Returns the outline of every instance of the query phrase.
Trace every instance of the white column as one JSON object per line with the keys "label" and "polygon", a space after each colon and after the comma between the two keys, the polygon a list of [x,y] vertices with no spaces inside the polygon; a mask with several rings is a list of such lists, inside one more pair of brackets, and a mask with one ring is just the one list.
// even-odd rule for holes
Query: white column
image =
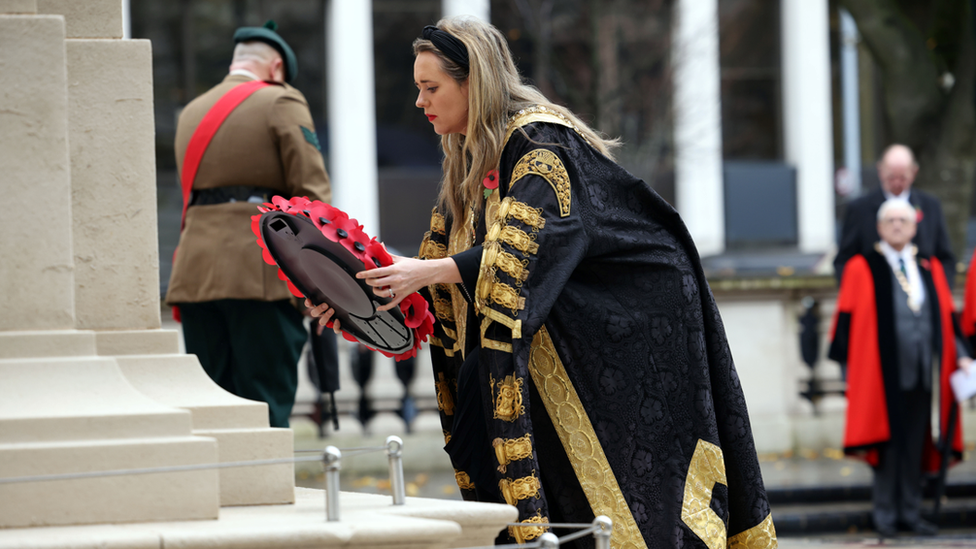
{"label": "white column", "polygon": [[474,16],[486,22],[490,22],[490,0],[442,0],[442,9],[443,17],[466,16]]}
{"label": "white column", "polygon": [[358,220],[368,235],[380,237],[377,166],[372,4],[371,0],[355,1],[330,0],[326,16],[327,34],[329,138],[329,168],[333,191],[333,204]]}
{"label": "white column", "polygon": [[843,115],[844,159],[847,172],[848,192],[853,196],[859,196],[861,188],[861,145],[859,101],[860,97],[859,82],[858,51],[859,35],[856,23],[850,13],[845,9],[840,9],[841,33],[841,76]]}
{"label": "white column", "polygon": [[785,160],[797,168],[797,200],[799,247],[805,253],[824,252],[834,245],[834,214],[832,122],[830,83],[828,0],[781,0],[782,76],[784,142]]}
{"label": "white column", "polygon": [[719,52],[717,0],[679,0],[675,5],[675,19],[672,61],[674,68],[674,92],[675,178],[676,206],[703,256],[721,253],[725,246],[724,191],[723,187]]}

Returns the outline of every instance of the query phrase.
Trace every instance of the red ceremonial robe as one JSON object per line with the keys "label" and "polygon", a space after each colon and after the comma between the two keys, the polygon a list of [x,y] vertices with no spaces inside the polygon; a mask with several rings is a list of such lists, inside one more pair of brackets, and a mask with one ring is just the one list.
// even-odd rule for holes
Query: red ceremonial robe
{"label": "red ceremonial robe", "polygon": [[[900,428],[903,423],[897,356],[892,270],[884,256],[872,250],[870,254],[854,256],[845,266],[831,333],[830,359],[847,364],[847,392],[848,404],[843,447],[846,454],[864,459],[873,466],[878,466],[880,446],[890,440],[892,431]],[[939,392],[940,431],[945,432],[951,407],[958,406],[953,397],[948,377],[957,367],[952,298],[941,263],[936,259],[919,259],[918,264],[932,312],[940,360]],[[926,471],[938,471],[941,457],[929,431],[924,442],[923,466]],[[963,445],[961,421],[957,421],[952,434],[952,464],[961,459]]]}
{"label": "red ceremonial robe", "polygon": [[976,269],[973,268],[976,264],[972,262],[976,259],[976,251],[970,263],[970,266],[966,281],[963,310],[961,322],[961,327],[964,335],[969,338],[971,345],[976,339],[976,306]]}

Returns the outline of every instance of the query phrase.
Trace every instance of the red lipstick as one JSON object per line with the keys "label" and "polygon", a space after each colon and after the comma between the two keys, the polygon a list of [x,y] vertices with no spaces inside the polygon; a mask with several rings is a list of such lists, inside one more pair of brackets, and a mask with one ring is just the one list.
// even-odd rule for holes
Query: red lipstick
{"label": "red lipstick", "polygon": [[428,120],[432,122],[437,116],[435,115],[429,115],[429,114],[425,116],[427,116]]}

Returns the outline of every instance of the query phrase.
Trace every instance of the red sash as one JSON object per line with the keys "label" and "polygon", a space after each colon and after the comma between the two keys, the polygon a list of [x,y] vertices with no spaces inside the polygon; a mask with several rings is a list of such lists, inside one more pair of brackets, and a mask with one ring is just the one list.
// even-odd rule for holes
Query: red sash
{"label": "red sash", "polygon": [[193,185],[199,165],[210,142],[215,134],[232,111],[242,102],[254,92],[272,84],[262,81],[252,81],[236,86],[222,96],[204,116],[196,129],[189,142],[184,159],[181,175],[181,183],[183,199],[183,207],[181,219],[181,231],[185,222],[185,217]]}
{"label": "red sash", "polygon": [[[272,84],[264,81],[253,81],[237,85],[221,97],[204,116],[194,132],[188,144],[181,172],[181,183],[183,203],[181,218],[181,233],[184,227],[186,213],[197,171],[204,154],[212,139],[225,120],[236,107],[254,92]],[[173,306],[173,320],[180,321],[179,307]],[[175,265],[176,250],[173,259]]]}

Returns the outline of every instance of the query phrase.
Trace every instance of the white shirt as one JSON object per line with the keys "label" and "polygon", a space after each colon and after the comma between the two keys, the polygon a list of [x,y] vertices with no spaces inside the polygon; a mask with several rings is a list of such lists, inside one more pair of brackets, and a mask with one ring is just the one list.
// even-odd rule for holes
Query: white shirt
{"label": "white shirt", "polygon": [[245,69],[235,69],[228,74],[233,75],[237,75],[249,77],[253,80],[262,80],[252,72]]}
{"label": "white shirt", "polygon": [[899,260],[903,260],[907,274],[907,278],[911,291],[910,298],[917,307],[921,307],[926,297],[925,290],[917,264],[912,245],[908,244],[899,252],[882,240],[879,243],[879,247],[882,253],[893,270],[900,272],[901,269]]}
{"label": "white shirt", "polygon": [[911,191],[910,188],[905,190],[900,194],[898,196],[883,190],[883,193],[886,199],[890,200],[891,199],[895,199],[904,201],[910,204],[910,195]]}

